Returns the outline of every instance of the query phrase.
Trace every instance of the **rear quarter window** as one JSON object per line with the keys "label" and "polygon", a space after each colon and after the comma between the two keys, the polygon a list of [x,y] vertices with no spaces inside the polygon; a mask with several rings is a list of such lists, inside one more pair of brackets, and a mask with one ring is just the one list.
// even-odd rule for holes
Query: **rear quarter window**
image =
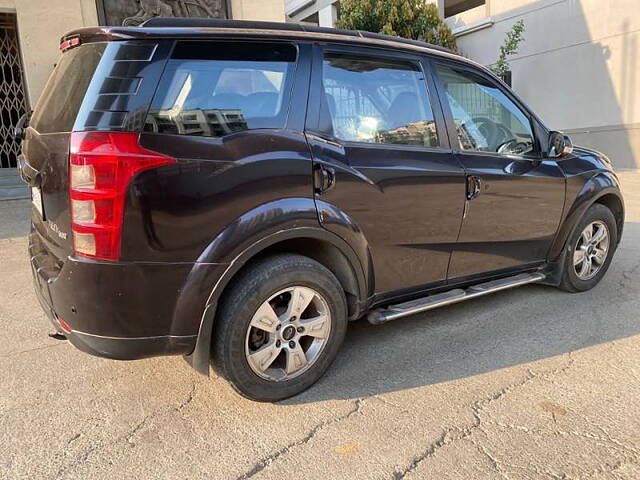
{"label": "rear quarter window", "polygon": [[106,47],[106,43],[91,43],[65,52],[51,75],[39,100],[29,124],[40,133],[69,132],[73,129],[74,123],[94,73],[102,57]]}
{"label": "rear quarter window", "polygon": [[149,132],[218,137],[231,133],[251,129],[284,128],[289,108],[290,94],[296,62],[297,50],[294,45],[281,43],[223,42],[178,42],[162,76],[145,124],[145,131]]}

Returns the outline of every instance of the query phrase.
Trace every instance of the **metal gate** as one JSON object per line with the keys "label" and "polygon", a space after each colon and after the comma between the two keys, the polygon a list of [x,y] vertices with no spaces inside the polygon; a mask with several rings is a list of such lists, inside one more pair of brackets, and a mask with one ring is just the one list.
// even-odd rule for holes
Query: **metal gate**
{"label": "metal gate", "polygon": [[16,167],[16,158],[19,152],[19,144],[13,139],[13,129],[19,119],[27,110],[27,101],[24,86],[24,78],[17,34],[15,14],[0,12],[0,168]]}

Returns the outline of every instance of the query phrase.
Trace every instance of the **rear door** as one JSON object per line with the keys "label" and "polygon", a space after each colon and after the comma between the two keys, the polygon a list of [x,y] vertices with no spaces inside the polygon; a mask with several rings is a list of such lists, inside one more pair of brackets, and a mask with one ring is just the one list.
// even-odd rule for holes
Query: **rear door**
{"label": "rear door", "polygon": [[544,261],[559,224],[563,208],[565,192],[565,178],[556,161],[545,157],[539,149],[534,121],[524,107],[504,88],[485,73],[473,68],[452,63],[437,65],[435,69],[446,115],[449,119],[450,138],[457,140],[454,147],[457,157],[466,170],[468,185],[464,218],[458,242],[452,256],[448,276],[452,281],[503,270],[518,269],[538,264]]}
{"label": "rear door", "polygon": [[[375,294],[392,295],[445,281],[451,251],[459,231],[464,205],[465,179],[464,170],[452,154],[444,126],[443,117],[428,70],[428,63],[417,56],[374,49],[328,46],[317,48],[314,63],[310,106],[307,118],[307,137],[312,149],[315,166],[333,177],[323,186],[319,186],[316,200],[320,218],[326,228],[340,235],[345,235],[345,224],[361,231],[368,244],[375,272]],[[343,220],[334,221],[336,214]]]}
{"label": "rear door", "polygon": [[75,131],[90,130],[141,131],[148,106],[172,42],[150,42],[128,41],[124,42],[100,42],[81,44],[64,52],[48,81],[30,119],[18,161],[23,178],[28,181],[33,197],[32,222],[36,231],[50,252],[62,259],[72,250],[71,220],[69,209],[68,175],[70,132]]}

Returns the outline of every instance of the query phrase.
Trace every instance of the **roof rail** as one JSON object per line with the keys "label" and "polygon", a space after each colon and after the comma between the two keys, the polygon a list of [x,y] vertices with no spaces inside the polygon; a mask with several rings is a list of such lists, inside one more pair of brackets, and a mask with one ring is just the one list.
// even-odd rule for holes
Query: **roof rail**
{"label": "roof rail", "polygon": [[283,31],[320,33],[383,40],[423,47],[454,54],[455,52],[447,48],[421,41],[408,39],[364,31],[358,31],[311,26],[298,23],[289,23],[258,21],[216,19],[209,18],[178,17],[154,17],[139,25],[143,28],[228,28],[282,30]]}

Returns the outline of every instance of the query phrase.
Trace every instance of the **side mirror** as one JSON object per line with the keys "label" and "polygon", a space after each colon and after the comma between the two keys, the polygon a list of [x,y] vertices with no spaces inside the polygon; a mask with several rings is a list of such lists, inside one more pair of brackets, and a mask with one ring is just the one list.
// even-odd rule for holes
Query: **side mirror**
{"label": "side mirror", "polygon": [[549,143],[548,156],[551,158],[559,158],[569,154],[573,152],[573,145],[569,137],[565,135],[561,132],[556,131],[550,131],[549,136],[548,145]]}

